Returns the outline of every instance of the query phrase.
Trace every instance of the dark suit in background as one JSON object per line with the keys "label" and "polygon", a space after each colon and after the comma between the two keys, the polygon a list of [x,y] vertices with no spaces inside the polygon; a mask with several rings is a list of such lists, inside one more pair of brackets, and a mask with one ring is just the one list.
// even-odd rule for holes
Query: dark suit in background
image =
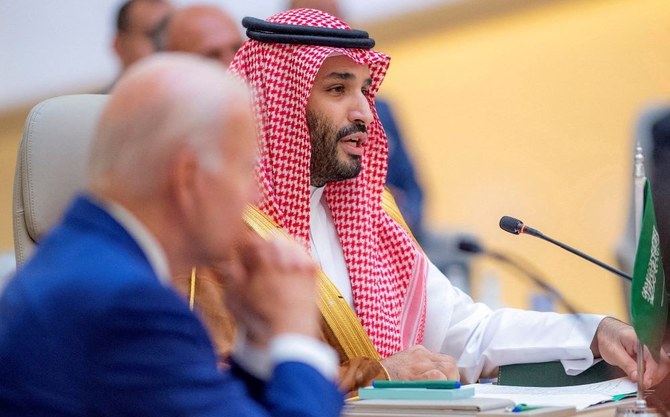
{"label": "dark suit in background", "polygon": [[390,103],[378,97],[374,103],[381,123],[387,136],[389,149],[388,162],[387,183],[399,207],[404,219],[417,239],[421,240],[423,229],[423,219],[424,201],[423,190],[417,179],[415,168],[404,143],[404,139],[397,124]]}

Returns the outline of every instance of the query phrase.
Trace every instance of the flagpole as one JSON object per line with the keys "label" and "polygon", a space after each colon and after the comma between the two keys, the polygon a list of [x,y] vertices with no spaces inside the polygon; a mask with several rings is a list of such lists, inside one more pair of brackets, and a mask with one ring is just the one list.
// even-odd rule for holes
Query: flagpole
{"label": "flagpole", "polygon": [[[644,166],[644,157],[641,145],[638,141],[636,147],[634,161],[634,199],[635,217],[635,237],[636,247],[639,242],[642,225],[644,201],[644,191],[646,180],[646,176]],[[637,389],[636,408],[641,409],[646,408],[646,401],[644,398],[644,373],[645,369],[644,356],[644,345],[638,337],[637,372]]]}

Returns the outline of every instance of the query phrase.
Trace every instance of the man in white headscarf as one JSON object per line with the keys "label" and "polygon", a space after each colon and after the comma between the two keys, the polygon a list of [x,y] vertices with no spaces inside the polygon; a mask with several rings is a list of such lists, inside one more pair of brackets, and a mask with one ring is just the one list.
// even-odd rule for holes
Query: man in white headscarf
{"label": "man in white headscarf", "polygon": [[[252,85],[260,135],[259,177],[263,200],[247,220],[259,233],[265,228],[280,227],[309,249],[322,268],[320,308],[323,316],[325,338],[339,351],[344,375],[352,376],[360,358],[380,366],[347,381],[355,387],[365,383],[366,378],[419,379],[451,378],[471,382],[505,364],[561,360],[567,371],[578,372],[591,366],[597,356],[623,368],[634,379],[637,339],[631,327],[612,318],[590,315],[575,316],[507,309],[493,311],[458,290],[432,265],[406,229],[384,190],[388,152],[386,138],[374,108],[374,100],[389,64],[389,57],[372,49],[374,42],[364,31],[353,30],[340,20],[319,10],[295,9],[277,14],[264,21],[248,18],[243,21],[249,37],[232,62],[230,70]],[[644,380],[650,384],[659,380],[669,371],[667,357],[658,365],[646,354],[648,365]]]}

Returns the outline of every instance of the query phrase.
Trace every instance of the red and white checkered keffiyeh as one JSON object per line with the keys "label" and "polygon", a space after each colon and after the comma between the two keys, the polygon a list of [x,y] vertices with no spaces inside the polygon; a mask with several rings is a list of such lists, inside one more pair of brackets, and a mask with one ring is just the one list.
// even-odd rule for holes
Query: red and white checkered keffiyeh
{"label": "red and white checkered keffiyeh", "polygon": [[[423,254],[406,231],[382,209],[382,194],[386,176],[388,149],[387,140],[374,108],[373,101],[388,68],[390,57],[372,50],[266,43],[248,39],[235,57],[229,70],[248,82],[254,93],[254,102],[259,119],[260,157],[258,173],[262,191],[261,209],[309,249],[310,209],[310,135],[306,119],[306,106],[316,75],[324,60],[333,54],[347,56],[357,63],[369,65],[372,81],[369,94],[374,121],[368,129],[368,140],[362,160],[362,171],[356,178],[327,184],[324,193],[341,242],[351,282],[356,313],[381,356],[386,357],[422,341],[425,316],[427,263]],[[294,9],[271,16],[267,22],[344,29],[351,29],[344,22],[323,12],[310,9]]]}

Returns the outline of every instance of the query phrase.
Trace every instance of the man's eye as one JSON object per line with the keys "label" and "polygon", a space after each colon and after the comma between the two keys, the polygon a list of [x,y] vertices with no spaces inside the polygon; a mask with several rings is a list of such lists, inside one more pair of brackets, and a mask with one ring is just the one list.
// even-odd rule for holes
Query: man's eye
{"label": "man's eye", "polygon": [[327,91],[335,93],[342,93],[345,91],[344,86],[338,85],[339,86],[334,86],[330,87]]}

